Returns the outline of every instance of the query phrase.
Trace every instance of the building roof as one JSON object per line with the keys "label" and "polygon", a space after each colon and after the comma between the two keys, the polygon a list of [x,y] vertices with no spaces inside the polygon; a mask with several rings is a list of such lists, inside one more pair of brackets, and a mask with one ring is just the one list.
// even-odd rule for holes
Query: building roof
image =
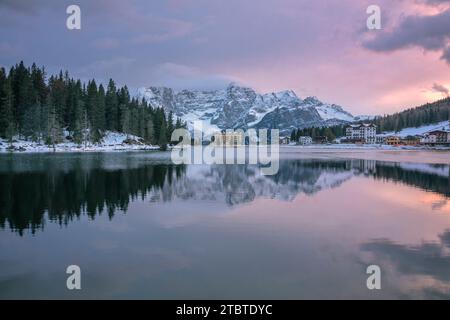
{"label": "building roof", "polygon": [[376,127],[376,125],[371,123],[364,123],[360,124],[351,124],[347,127],[351,128],[349,127],[354,128],[359,128],[363,126],[364,127]]}
{"label": "building roof", "polygon": [[426,134],[430,134],[443,133],[450,133],[450,130],[442,129],[440,130],[434,130],[427,132],[426,133]]}

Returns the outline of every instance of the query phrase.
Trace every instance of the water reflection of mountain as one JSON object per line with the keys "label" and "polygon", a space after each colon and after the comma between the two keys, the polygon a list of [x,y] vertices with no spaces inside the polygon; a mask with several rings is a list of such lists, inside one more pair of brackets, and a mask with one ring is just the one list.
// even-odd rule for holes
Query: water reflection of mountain
{"label": "water reflection of mountain", "polygon": [[189,199],[194,200],[221,201],[230,206],[250,202],[260,197],[289,201],[293,199],[300,193],[313,194],[322,190],[338,186],[343,182],[349,179],[354,175],[353,171],[346,168],[346,162],[332,162],[309,160],[299,161],[281,161],[278,174],[271,176],[262,175],[258,166],[237,165],[191,166],[187,168],[187,174],[169,186],[153,191],[151,198],[156,201],[160,200]]}
{"label": "water reflection of mountain", "polygon": [[311,195],[323,190],[340,186],[344,182],[355,176],[361,175],[381,180],[395,181],[439,193],[446,196],[450,196],[450,177],[448,165],[423,164],[411,164],[384,162],[380,162],[373,160],[286,160],[281,162],[279,172],[272,176],[265,176],[261,174],[259,168],[255,166],[236,165],[232,166],[192,166],[187,168],[187,174],[169,186],[153,190],[152,198],[156,201],[163,200],[186,199],[224,201],[230,206],[243,203],[250,202],[259,197],[289,201],[295,198],[300,193]]}
{"label": "water reflection of mountain", "polygon": [[0,162],[0,226],[10,228],[19,232],[29,229],[33,232],[43,227],[46,213],[49,220],[65,224],[85,213],[92,218],[105,211],[111,218],[117,210],[126,211],[129,203],[136,199],[164,202],[178,200],[217,201],[231,206],[251,202],[260,197],[290,201],[301,193],[311,195],[326,189],[337,187],[354,176],[368,176],[376,179],[400,182],[445,195],[450,196],[449,165],[403,164],[365,160],[281,160],[279,173],[271,177],[262,175],[258,167],[249,165],[175,166],[149,156],[109,155],[73,156],[56,157],[38,156],[2,158]]}

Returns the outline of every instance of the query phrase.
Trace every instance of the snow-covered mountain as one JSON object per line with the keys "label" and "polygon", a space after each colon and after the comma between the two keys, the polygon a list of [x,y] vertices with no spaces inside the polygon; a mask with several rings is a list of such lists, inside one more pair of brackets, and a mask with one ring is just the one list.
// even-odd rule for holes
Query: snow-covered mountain
{"label": "snow-covered mountain", "polygon": [[301,100],[292,90],[288,90],[275,93],[259,94],[250,88],[237,85],[232,83],[226,89],[209,91],[187,90],[176,91],[166,87],[156,87],[142,88],[138,90],[138,98],[145,98],[153,107],[163,107],[167,112],[171,111],[177,116],[188,122],[189,127],[196,120],[202,120],[205,131],[216,131],[224,129],[246,128],[279,128],[282,134],[289,134],[293,128],[301,128],[331,125],[355,121],[355,117],[338,105],[323,103],[315,97],[308,97]]}

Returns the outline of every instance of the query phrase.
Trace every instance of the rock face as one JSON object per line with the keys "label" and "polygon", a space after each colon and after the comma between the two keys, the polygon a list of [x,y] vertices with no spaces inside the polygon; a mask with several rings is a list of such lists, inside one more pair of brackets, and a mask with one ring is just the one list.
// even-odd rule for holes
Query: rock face
{"label": "rock face", "polygon": [[188,122],[189,127],[196,120],[202,120],[206,130],[234,129],[239,128],[245,129],[252,128],[278,128],[282,134],[289,134],[293,128],[304,128],[314,126],[323,126],[351,122],[356,119],[339,105],[323,103],[315,97],[308,97],[303,100],[290,90],[274,93],[260,94],[249,88],[236,85],[232,83],[226,89],[209,91],[186,90],[176,91],[170,88],[160,87],[152,87],[139,89],[138,94],[139,98],[145,98],[153,107],[162,107],[168,112],[172,111],[175,115]]}

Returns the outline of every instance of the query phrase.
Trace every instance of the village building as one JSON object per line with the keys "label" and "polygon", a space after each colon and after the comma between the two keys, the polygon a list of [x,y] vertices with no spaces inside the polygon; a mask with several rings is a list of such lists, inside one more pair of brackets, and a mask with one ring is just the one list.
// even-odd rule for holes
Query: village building
{"label": "village building", "polygon": [[375,137],[376,144],[385,144],[386,142],[386,136],[384,135],[376,135],[376,139]]}
{"label": "village building", "polygon": [[401,144],[409,146],[416,146],[420,144],[421,142],[421,137],[419,136],[408,136],[406,137],[401,139]]}
{"label": "village building", "polygon": [[235,132],[221,132],[223,133],[218,133],[214,134],[214,144],[217,146],[227,146],[244,145],[245,139],[245,137],[243,133]]}
{"label": "village building", "polygon": [[309,145],[313,143],[313,141],[311,137],[309,136],[300,136],[298,142],[299,144],[304,145]]}
{"label": "village building", "polygon": [[290,138],[288,137],[280,137],[279,143],[282,144],[289,144],[290,142]]}
{"label": "village building", "polygon": [[444,129],[440,130],[435,130],[425,133],[424,137],[421,139],[421,143],[424,144],[434,145],[439,144],[450,144],[450,130],[447,130]]}
{"label": "village building", "polygon": [[365,123],[361,124],[355,124],[349,125],[346,129],[346,141],[351,142],[361,142],[369,144],[373,144],[376,143],[376,130],[377,126],[374,124],[368,124]]}
{"label": "village building", "polygon": [[396,136],[390,136],[386,137],[385,143],[388,145],[395,146],[397,146],[401,144],[401,140],[400,137]]}

